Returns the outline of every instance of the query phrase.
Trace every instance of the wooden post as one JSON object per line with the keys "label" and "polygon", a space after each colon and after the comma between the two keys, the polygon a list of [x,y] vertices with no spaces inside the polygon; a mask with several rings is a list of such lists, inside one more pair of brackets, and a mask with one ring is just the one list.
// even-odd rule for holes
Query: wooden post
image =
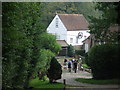
{"label": "wooden post", "polygon": [[66,84],[66,79],[63,79],[64,86],[63,90],[65,90]]}
{"label": "wooden post", "polygon": [[64,85],[66,85],[66,79],[63,79]]}

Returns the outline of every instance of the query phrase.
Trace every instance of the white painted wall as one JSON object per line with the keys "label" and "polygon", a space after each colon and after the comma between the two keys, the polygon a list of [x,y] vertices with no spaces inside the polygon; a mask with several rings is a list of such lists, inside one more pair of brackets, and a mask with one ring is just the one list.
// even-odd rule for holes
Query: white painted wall
{"label": "white painted wall", "polygon": [[[66,37],[67,31],[67,29],[66,28],[60,19],[58,15],[56,15],[48,27],[47,30],[48,33],[51,33],[55,35],[58,35],[59,39],[56,40],[67,40],[67,35]],[[58,18],[58,28],[56,28],[56,18]]]}
{"label": "white painted wall", "polygon": [[[82,41],[86,39],[86,38],[90,36],[90,34],[86,31],[90,31],[88,30],[81,30],[77,31],[67,31],[67,43],[73,45],[82,45],[83,44]],[[83,37],[80,39],[78,39],[78,43],[76,43],[76,37],[77,37],[79,32],[82,32],[83,33]],[[70,43],[70,38],[73,38],[73,43]],[[86,36],[86,37],[85,38],[85,36]]]}

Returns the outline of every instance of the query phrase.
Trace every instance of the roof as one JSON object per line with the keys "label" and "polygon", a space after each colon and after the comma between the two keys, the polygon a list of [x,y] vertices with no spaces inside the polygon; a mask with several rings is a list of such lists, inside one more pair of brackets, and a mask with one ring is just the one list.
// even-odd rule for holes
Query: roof
{"label": "roof", "polygon": [[120,26],[118,25],[113,25],[115,26],[112,26],[108,29],[112,32],[117,31],[120,29]]}
{"label": "roof", "polygon": [[91,35],[89,37],[82,41],[83,43],[86,42],[89,38],[90,40]]}
{"label": "roof", "polygon": [[85,18],[82,14],[58,14],[58,15],[63,23],[67,29],[68,31],[79,30],[88,30],[88,26],[89,24]]}
{"label": "roof", "polygon": [[58,43],[63,47],[64,47],[68,46],[67,42],[64,40],[57,40],[57,44]]}

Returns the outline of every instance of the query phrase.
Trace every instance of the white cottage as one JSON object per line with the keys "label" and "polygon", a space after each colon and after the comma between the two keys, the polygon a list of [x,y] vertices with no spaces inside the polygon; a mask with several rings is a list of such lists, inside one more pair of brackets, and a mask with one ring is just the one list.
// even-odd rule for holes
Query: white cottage
{"label": "white cottage", "polygon": [[82,41],[86,39],[86,38],[90,36],[88,26],[89,24],[85,18],[82,14],[56,14],[56,15],[50,24],[47,29],[47,32],[53,34],[57,36],[57,40],[65,40],[70,46],[70,44],[74,46],[79,46],[83,44],[83,42]]}

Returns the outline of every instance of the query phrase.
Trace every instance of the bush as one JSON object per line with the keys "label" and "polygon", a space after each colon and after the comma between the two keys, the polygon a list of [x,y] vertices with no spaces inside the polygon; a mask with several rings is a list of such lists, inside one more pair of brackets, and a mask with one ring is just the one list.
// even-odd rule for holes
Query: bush
{"label": "bush", "polygon": [[71,44],[68,46],[68,50],[67,54],[69,57],[73,57],[75,52],[74,49],[74,48]]}
{"label": "bush", "polygon": [[92,48],[91,49],[88,54],[87,64],[91,67],[94,80],[95,79],[106,79],[115,78],[119,78],[120,74],[119,72],[120,66],[119,68],[120,63],[119,60],[120,56],[118,54],[120,53],[119,49],[120,51],[120,47],[119,44],[105,44],[103,45],[97,45]]}
{"label": "bush", "polygon": [[85,50],[75,50],[75,54],[78,55],[85,56]]}
{"label": "bush", "polygon": [[61,79],[62,69],[60,64],[55,57],[53,57],[50,64],[50,68],[48,70],[47,77],[49,78],[49,82],[52,83],[56,80],[59,79]]}

